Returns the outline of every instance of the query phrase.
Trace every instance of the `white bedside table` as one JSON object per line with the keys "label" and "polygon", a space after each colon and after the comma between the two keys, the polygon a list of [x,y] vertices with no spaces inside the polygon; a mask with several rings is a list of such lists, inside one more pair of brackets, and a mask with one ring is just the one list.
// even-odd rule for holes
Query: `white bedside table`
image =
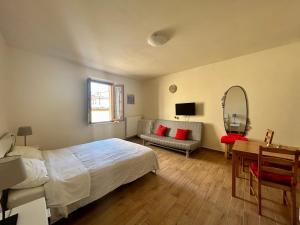
{"label": "white bedside table", "polygon": [[[14,214],[18,213],[18,218],[17,225],[48,225],[48,218],[50,215],[49,211],[47,209],[46,205],[45,198],[42,198],[35,200],[20,206],[16,207],[12,209],[10,215],[14,215]],[[7,217],[10,211],[9,209],[6,213]],[[2,214],[0,212],[0,218],[2,218]]]}

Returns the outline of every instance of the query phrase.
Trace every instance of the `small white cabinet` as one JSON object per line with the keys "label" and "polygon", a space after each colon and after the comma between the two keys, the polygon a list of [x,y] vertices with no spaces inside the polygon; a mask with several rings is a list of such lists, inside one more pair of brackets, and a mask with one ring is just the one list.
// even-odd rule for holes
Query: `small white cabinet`
{"label": "small white cabinet", "polygon": [[[27,203],[23,205],[16,207],[11,210],[6,211],[6,216],[13,215],[17,213],[18,213],[18,218],[17,225],[48,225],[48,217],[50,217],[50,213],[46,206],[45,198],[41,198]],[[2,219],[2,214],[0,214],[0,215]]]}

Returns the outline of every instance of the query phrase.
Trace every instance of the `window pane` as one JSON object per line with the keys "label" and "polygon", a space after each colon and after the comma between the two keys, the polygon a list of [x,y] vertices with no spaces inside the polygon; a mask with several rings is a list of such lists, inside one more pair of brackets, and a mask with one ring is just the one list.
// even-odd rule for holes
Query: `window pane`
{"label": "window pane", "polygon": [[112,86],[113,85],[96,82],[91,81],[90,85],[90,89],[91,97],[90,95],[91,103],[90,101],[91,107],[91,122],[94,123],[98,122],[111,121],[112,119],[112,107],[111,96]]}

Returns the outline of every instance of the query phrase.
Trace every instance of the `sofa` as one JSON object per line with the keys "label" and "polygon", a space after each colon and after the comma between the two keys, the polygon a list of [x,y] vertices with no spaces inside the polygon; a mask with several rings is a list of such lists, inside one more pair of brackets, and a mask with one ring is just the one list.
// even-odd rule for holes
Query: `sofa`
{"label": "sofa", "polygon": [[[156,120],[148,121],[148,126],[151,128],[146,132],[138,136],[143,140],[144,146],[148,142],[153,145],[155,145],[173,150],[183,152],[185,153],[187,158],[189,157],[190,153],[197,149],[201,146],[202,135],[203,131],[203,122],[192,122],[178,121],[164,120],[158,119]],[[188,129],[189,131],[187,140],[178,140],[174,138],[176,136],[177,128]],[[168,127],[168,129],[165,136],[159,136],[155,134],[157,129],[161,125]]]}

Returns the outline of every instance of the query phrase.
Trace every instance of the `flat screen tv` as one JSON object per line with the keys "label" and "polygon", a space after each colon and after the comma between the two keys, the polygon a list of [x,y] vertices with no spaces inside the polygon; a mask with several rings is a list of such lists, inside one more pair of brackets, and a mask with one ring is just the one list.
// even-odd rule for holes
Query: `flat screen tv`
{"label": "flat screen tv", "polygon": [[195,115],[195,111],[197,110],[195,110],[196,106],[195,108],[195,103],[180,103],[175,105],[176,109],[176,115]]}

